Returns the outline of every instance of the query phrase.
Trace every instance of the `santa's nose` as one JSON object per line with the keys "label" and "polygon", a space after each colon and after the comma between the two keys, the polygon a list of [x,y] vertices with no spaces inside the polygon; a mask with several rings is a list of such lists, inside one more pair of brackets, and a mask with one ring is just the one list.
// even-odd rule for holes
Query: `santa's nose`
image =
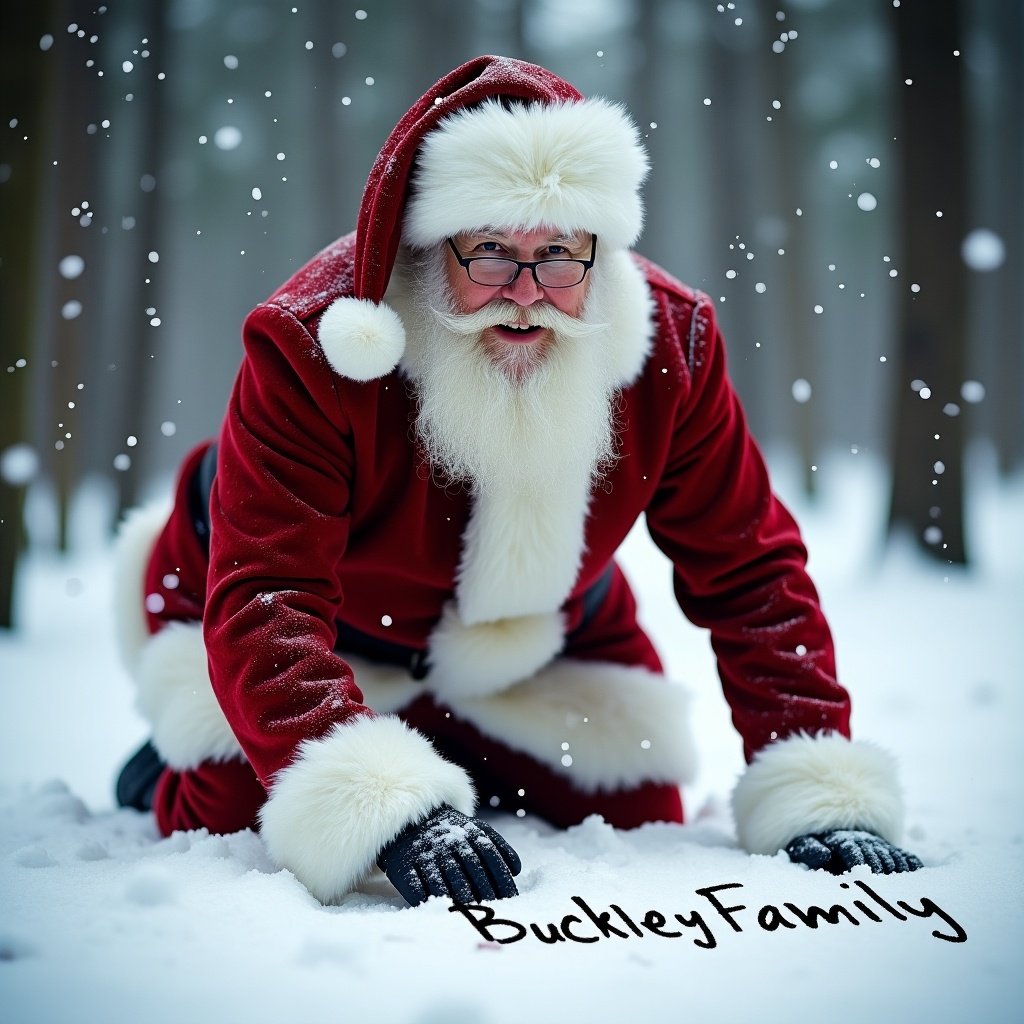
{"label": "santa's nose", "polygon": [[543,290],[537,283],[532,272],[528,269],[523,269],[512,283],[503,287],[501,291],[501,297],[522,306],[528,306],[539,300],[543,295]]}

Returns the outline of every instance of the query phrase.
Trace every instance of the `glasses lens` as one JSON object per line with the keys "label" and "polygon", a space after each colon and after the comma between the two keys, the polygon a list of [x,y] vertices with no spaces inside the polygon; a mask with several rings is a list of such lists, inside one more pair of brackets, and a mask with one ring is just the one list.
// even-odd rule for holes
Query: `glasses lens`
{"label": "glasses lens", "polygon": [[509,260],[494,258],[474,258],[469,262],[468,271],[470,279],[476,283],[491,286],[499,286],[507,284],[514,278],[517,268],[517,264]]}
{"label": "glasses lens", "polygon": [[539,263],[536,268],[537,277],[540,284],[547,287],[568,287],[581,283],[585,272],[585,265],[579,261],[571,260],[550,260]]}

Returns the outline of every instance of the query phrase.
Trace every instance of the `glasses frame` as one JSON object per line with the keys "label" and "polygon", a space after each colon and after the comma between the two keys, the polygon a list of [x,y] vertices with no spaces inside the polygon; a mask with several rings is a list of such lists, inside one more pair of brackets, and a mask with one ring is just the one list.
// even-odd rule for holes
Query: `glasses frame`
{"label": "glasses frame", "polygon": [[[596,234],[591,234],[592,249],[590,259],[555,259],[532,261],[522,261],[503,256],[476,256],[466,257],[462,255],[450,236],[446,239],[459,264],[466,270],[468,278],[474,283],[486,287],[507,287],[513,284],[524,270],[530,270],[536,283],[540,288],[553,289],[576,287],[584,282],[587,273],[594,265],[596,254]],[[551,263],[573,263],[582,265],[583,271],[580,280],[570,285],[547,285],[542,283],[537,276],[537,266]],[[489,284],[477,281],[472,277],[471,264],[483,260],[494,262],[499,261],[516,265],[516,270],[510,280],[502,284]]]}

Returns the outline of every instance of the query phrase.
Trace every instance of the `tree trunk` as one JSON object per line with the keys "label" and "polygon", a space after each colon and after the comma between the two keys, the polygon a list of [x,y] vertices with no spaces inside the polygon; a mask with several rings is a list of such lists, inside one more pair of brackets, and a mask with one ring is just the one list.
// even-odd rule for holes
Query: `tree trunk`
{"label": "tree trunk", "polygon": [[[149,394],[149,381],[158,337],[148,326],[144,311],[150,307],[160,308],[158,304],[160,264],[149,262],[149,252],[159,252],[162,233],[160,224],[163,150],[165,131],[165,84],[156,77],[159,70],[169,65],[165,49],[164,0],[146,0],[141,8],[140,26],[152,56],[143,65],[134,87],[136,110],[143,112],[138,125],[140,148],[134,156],[133,184],[151,179],[141,191],[138,202],[137,228],[131,237],[133,253],[129,263],[131,270],[112,301],[120,308],[114,320],[119,325],[117,365],[119,403],[114,415],[119,426],[118,441],[124,445],[126,437],[143,433]],[[117,473],[117,519],[139,502],[143,474],[138,453],[133,451],[126,467]]]}
{"label": "tree trunk", "polygon": [[[966,362],[967,310],[967,273],[959,250],[966,230],[967,180],[965,99],[960,62],[953,52],[962,45],[960,7],[958,0],[913,0],[892,11],[899,61],[897,143],[901,159],[903,287],[897,313],[899,365],[889,529],[909,528],[923,550],[944,562],[966,563],[963,514],[963,418],[957,414]],[[911,282],[920,286],[920,292],[911,291]]]}
{"label": "tree trunk", "polygon": [[1002,52],[992,140],[996,164],[1000,171],[996,185],[996,210],[1006,233],[1006,259],[996,272],[998,288],[994,297],[996,341],[994,358],[999,371],[992,381],[995,403],[994,435],[1000,472],[1010,474],[1024,464],[1024,298],[1020,286],[1024,273],[1024,261],[1020,241],[1024,235],[1024,146],[1020,137],[1024,119],[1024,5],[1016,3],[996,3],[994,27]]}
{"label": "tree trunk", "polygon": [[[38,209],[44,148],[43,109],[50,79],[51,57],[39,47],[48,23],[52,23],[49,4],[4,5],[0,18],[0,93],[5,97],[8,117],[17,117],[17,127],[5,134],[4,152],[0,153],[0,376],[0,457],[15,444],[26,444],[31,434],[27,416],[29,374],[34,356],[36,274],[39,226]],[[23,513],[25,486],[32,467],[25,461],[22,472],[8,463],[7,472],[0,476],[0,629],[14,626],[14,581],[16,566],[24,544]]]}
{"label": "tree trunk", "polygon": [[[785,273],[776,275],[783,300],[774,304],[775,315],[771,338],[774,359],[786,358],[798,377],[817,385],[822,363],[817,351],[817,335],[812,326],[809,297],[808,244],[803,219],[796,215],[796,210],[805,204],[808,191],[804,176],[808,147],[802,135],[801,122],[794,107],[797,53],[773,52],[766,37],[759,48],[760,59],[767,61],[766,78],[771,98],[783,98],[781,110],[772,109],[774,146],[766,147],[776,204],[776,213],[787,228],[785,239]],[[791,436],[799,460],[804,494],[811,498],[817,495],[818,475],[815,469],[820,460],[819,444],[824,434],[821,405],[824,388],[817,395],[812,391],[810,400],[800,400],[794,395],[794,432]],[[772,254],[766,253],[766,263]]]}
{"label": "tree trunk", "polygon": [[[88,422],[78,385],[86,379],[100,319],[100,222],[103,216],[99,151],[104,143],[95,123],[102,118],[102,81],[94,69],[82,70],[92,51],[89,36],[102,31],[99,14],[84,0],[66,0],[56,5],[53,26],[79,25],[82,36],[58,29],[50,55],[56,86],[45,112],[48,130],[43,181],[50,198],[40,217],[40,277],[36,372],[33,378],[34,431],[41,444],[41,465],[53,483],[56,501],[57,547],[62,552],[69,547],[69,505],[88,465]],[[72,273],[61,269],[68,256],[80,260]]]}

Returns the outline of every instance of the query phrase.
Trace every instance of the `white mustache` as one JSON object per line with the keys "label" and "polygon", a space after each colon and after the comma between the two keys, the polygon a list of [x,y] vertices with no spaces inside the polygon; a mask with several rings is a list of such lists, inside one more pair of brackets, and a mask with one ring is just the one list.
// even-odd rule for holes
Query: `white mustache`
{"label": "white mustache", "polygon": [[596,334],[606,329],[609,325],[605,323],[591,323],[568,315],[548,303],[536,303],[526,308],[508,300],[495,300],[474,312],[462,314],[453,313],[430,307],[431,311],[443,326],[455,333],[462,335],[478,334],[491,327],[507,324],[524,324],[551,329],[562,336],[580,338]]}

